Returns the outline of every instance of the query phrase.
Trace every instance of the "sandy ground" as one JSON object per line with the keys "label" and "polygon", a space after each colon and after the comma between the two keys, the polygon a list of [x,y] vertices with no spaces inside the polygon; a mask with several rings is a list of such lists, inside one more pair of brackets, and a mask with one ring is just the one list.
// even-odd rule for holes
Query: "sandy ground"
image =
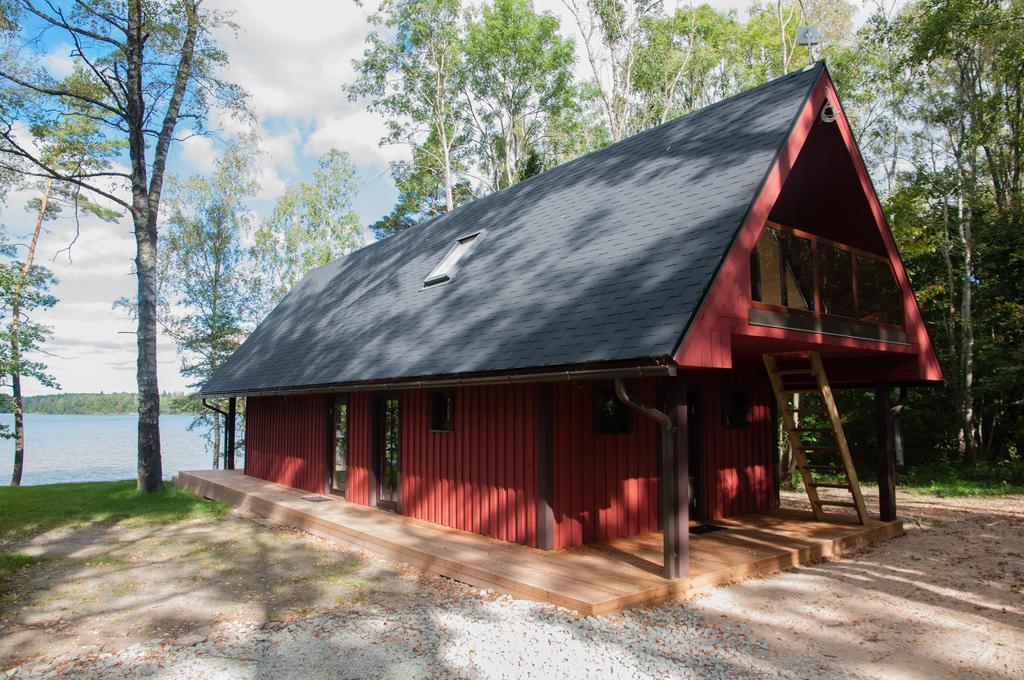
{"label": "sandy ground", "polygon": [[[787,654],[811,653],[829,661],[829,667],[874,677],[901,678],[982,677],[1024,678],[1024,497],[954,498],[899,494],[898,507],[907,535],[834,560],[715,590],[689,604],[715,621],[747,626],[783,660]],[[785,494],[785,505],[809,508],[802,494]]]}
{"label": "sandy ground", "polygon": [[[0,676],[195,677],[303,677],[333,675],[348,677],[514,676],[837,677],[933,678],[940,677],[1024,678],[1024,497],[949,499],[901,494],[898,502],[908,535],[839,559],[721,588],[696,598],[604,619],[587,619],[547,605],[516,602],[362,552],[238,515],[153,527],[101,525],[48,533],[7,549],[50,558],[30,571],[18,599],[0,610]],[[791,493],[783,502],[799,507],[802,497]]]}

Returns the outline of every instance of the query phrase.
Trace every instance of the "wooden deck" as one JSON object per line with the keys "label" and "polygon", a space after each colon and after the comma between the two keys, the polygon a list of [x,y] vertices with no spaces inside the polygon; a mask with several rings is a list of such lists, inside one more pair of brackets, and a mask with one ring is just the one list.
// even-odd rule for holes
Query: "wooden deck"
{"label": "wooden deck", "polygon": [[655,533],[557,551],[544,551],[444,527],[332,498],[330,503],[302,500],[312,494],[247,476],[237,471],[193,471],[180,473],[174,482],[180,487],[324,538],[350,544],[482,588],[496,589],[516,597],[548,602],[591,615],[602,615],[809,562],[903,533],[902,523],[872,521],[868,526],[814,521],[812,513],[783,510],[716,521],[728,529],[692,536],[690,577],[671,582],[661,578],[661,534]]}

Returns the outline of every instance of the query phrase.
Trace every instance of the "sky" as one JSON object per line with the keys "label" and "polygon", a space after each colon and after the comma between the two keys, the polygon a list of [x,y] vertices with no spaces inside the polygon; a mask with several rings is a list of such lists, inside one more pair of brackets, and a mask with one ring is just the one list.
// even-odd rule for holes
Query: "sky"
{"label": "sky", "polygon": [[[367,111],[365,102],[350,102],[343,88],[355,78],[351,61],[362,54],[374,2],[358,5],[351,0],[291,0],[287,2],[207,0],[210,4],[233,10],[238,32],[225,31],[219,39],[231,62],[225,77],[247,90],[262,138],[261,190],[251,208],[265,216],[289,183],[310,179],[318,157],[333,147],[351,153],[361,183],[353,205],[365,226],[390,211],[397,194],[388,171],[389,162],[407,157],[407,148],[377,145],[385,130],[383,119]],[[111,305],[119,296],[134,297],[136,283],[132,271],[135,243],[129,218],[112,223],[82,218],[80,236],[70,251],[61,252],[75,236],[75,223],[68,217],[49,222],[39,248],[39,262],[51,268],[59,281],[53,292],[60,300],[54,308],[36,316],[52,330],[46,362],[64,392],[135,391],[135,339],[133,322]],[[172,147],[168,168],[181,177],[210,172],[225,138],[240,130],[237,122],[215,112],[211,126],[220,131],[213,137],[193,137]],[[33,194],[27,191],[12,192],[0,210],[0,220],[15,237],[32,231],[32,216],[23,208]],[[189,387],[179,372],[180,363],[173,342],[161,336],[158,346],[160,390],[183,391]],[[55,76],[68,73],[70,46],[55,35],[48,38],[45,65]],[[536,7],[562,17],[562,32],[579,40],[562,0],[535,0]],[[711,0],[715,8],[743,10],[752,3],[748,0]],[[30,379],[24,387],[27,395],[53,392]],[[585,77],[585,62],[577,56],[577,71]]]}

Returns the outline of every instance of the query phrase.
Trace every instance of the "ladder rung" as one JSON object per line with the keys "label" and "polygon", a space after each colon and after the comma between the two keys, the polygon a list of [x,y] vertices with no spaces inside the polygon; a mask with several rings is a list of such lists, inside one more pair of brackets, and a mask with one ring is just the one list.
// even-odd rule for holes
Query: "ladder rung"
{"label": "ladder rung", "polygon": [[811,427],[796,427],[791,431],[798,432],[812,432],[829,433],[833,433],[833,429],[830,427],[825,428]]}
{"label": "ladder rung", "polygon": [[802,467],[806,470],[824,472],[846,472],[845,467],[833,465],[807,465]]}
{"label": "ladder rung", "polygon": [[788,407],[784,410],[794,413],[798,412],[803,413],[809,413],[828,414],[828,411],[826,409],[818,407],[798,407],[796,408]]}
{"label": "ladder rung", "polygon": [[814,370],[809,368],[810,369],[781,369],[776,371],[776,374],[781,376],[790,375],[813,375],[815,374]]}
{"label": "ladder rung", "polygon": [[856,508],[857,504],[851,501],[827,500],[819,500],[815,503],[819,506],[832,506],[843,507]]}
{"label": "ladder rung", "polygon": [[781,390],[781,393],[786,394],[820,394],[820,390],[816,388],[802,389],[796,389],[786,388]]}
{"label": "ladder rung", "polygon": [[829,482],[811,482],[808,486],[819,488],[828,488],[845,489],[849,489],[850,487],[849,483]]}
{"label": "ladder rung", "polygon": [[801,444],[801,448],[808,450],[833,451],[838,450],[836,445],[821,445]]}

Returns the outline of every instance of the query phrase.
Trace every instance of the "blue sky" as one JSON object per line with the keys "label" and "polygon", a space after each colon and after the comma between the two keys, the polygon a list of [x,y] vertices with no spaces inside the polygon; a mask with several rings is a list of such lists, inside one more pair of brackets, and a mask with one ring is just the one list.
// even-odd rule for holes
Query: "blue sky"
{"label": "blue sky", "polygon": [[[334,147],[351,153],[361,182],[354,206],[365,226],[391,210],[396,193],[388,172],[388,163],[406,156],[404,147],[378,147],[384,128],[383,120],[365,110],[365,103],[349,101],[342,87],[353,80],[352,59],[361,55],[373,1],[361,7],[350,0],[300,0],[232,3],[225,0],[208,0],[211,4],[234,10],[239,33],[226,32],[220,39],[232,62],[226,76],[249,91],[262,138],[261,193],[251,206],[259,215],[266,215],[287,184],[309,178],[319,156]],[[130,262],[134,255],[134,240],[129,219],[111,225],[85,219],[81,235],[70,256],[53,256],[72,239],[74,223],[65,218],[51,223],[40,245],[40,259],[53,269],[60,282],[54,291],[61,301],[40,319],[54,329],[48,348],[54,355],[46,361],[66,392],[135,391],[135,339],[132,322],[110,307],[117,297],[134,295],[135,283]],[[221,141],[214,138],[194,137],[172,149],[170,168],[180,176],[212,170]],[[160,389],[175,391],[186,389],[173,344],[162,338],[158,348]],[[32,217],[22,209],[33,192],[21,191],[9,195],[6,206],[0,207],[0,218],[14,235],[28,233]],[[69,47],[55,34],[46,37],[47,66],[57,74],[69,67]],[[562,16],[563,32],[578,39],[561,0],[539,0],[536,7]],[[212,122],[227,135],[243,131],[237,122],[215,113]],[[751,4],[748,0],[718,0],[710,3],[716,7],[741,9]],[[52,391],[29,381],[27,395]],[[577,68],[584,77],[584,63],[578,59]]]}

